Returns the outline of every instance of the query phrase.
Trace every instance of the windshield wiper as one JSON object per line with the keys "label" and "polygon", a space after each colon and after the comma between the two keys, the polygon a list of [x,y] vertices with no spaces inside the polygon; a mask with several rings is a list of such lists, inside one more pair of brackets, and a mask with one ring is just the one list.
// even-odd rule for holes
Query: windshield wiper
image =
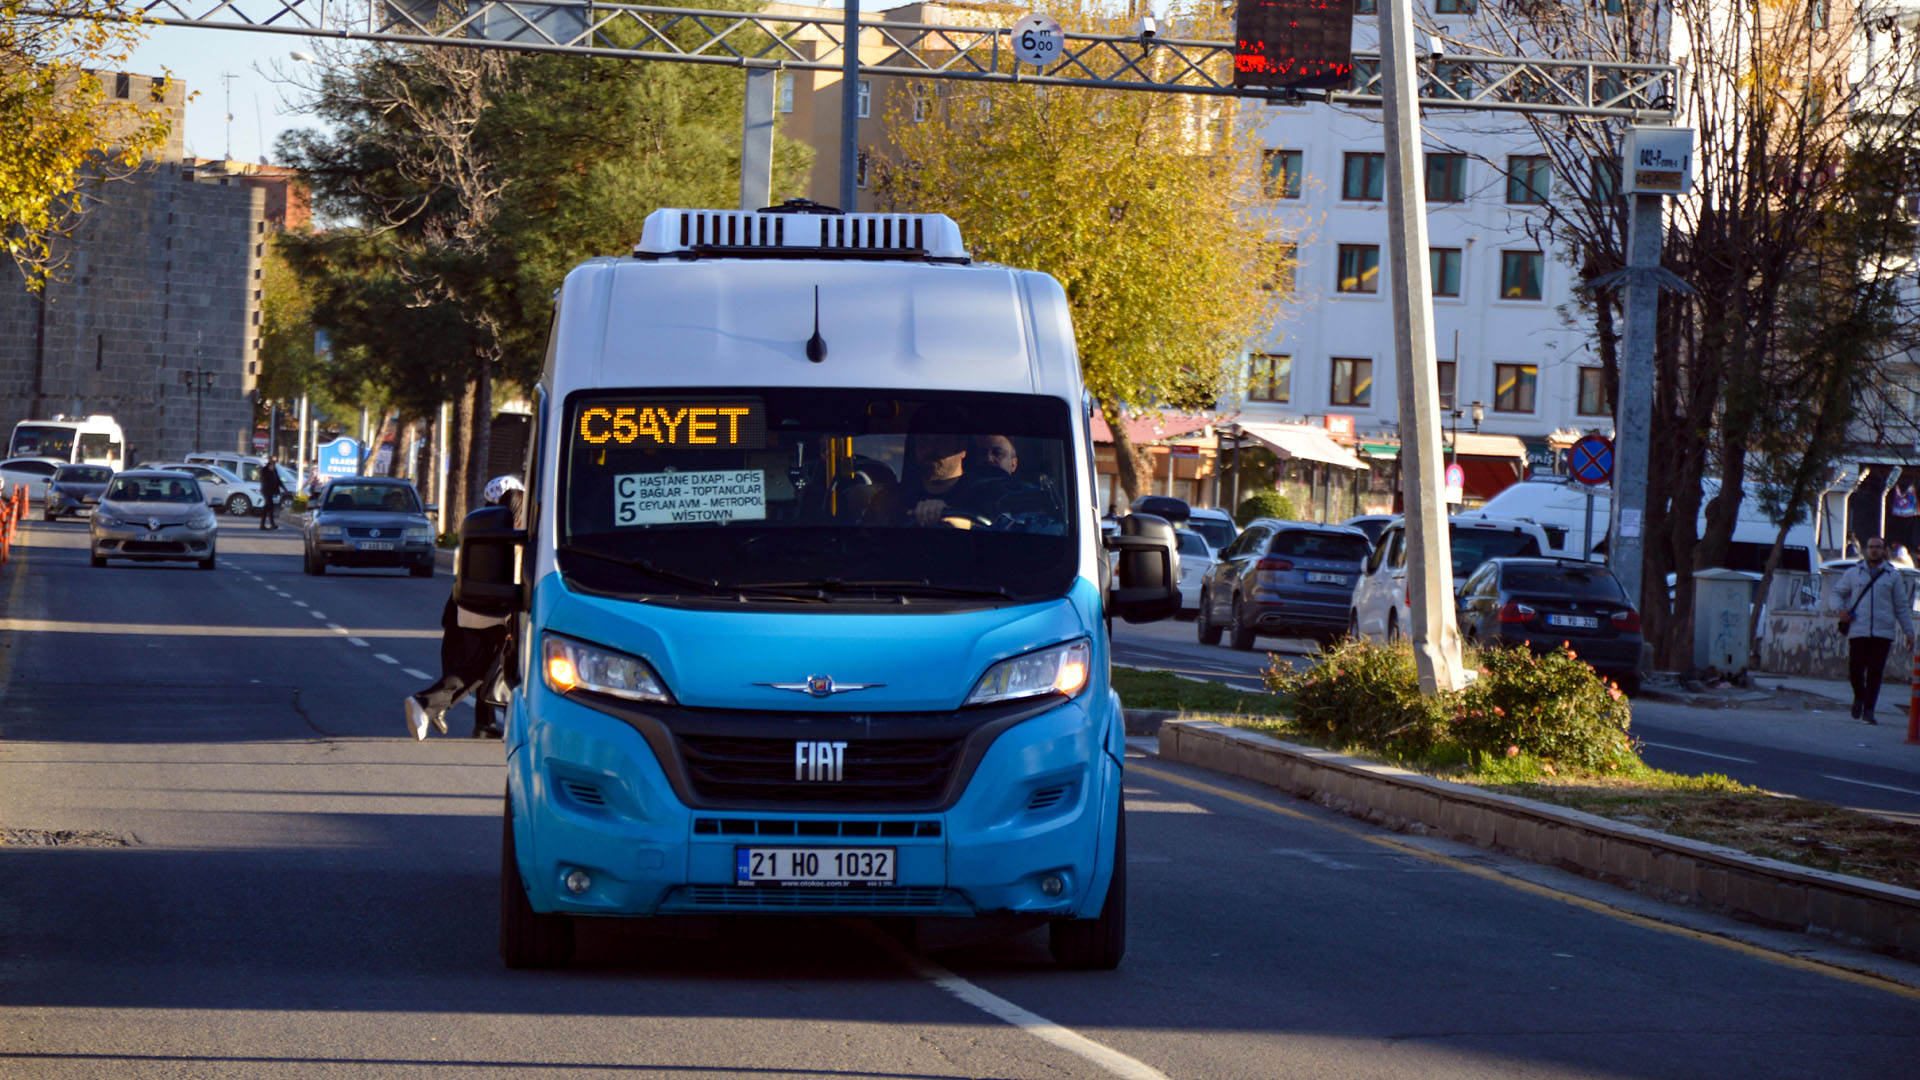
{"label": "windshield wiper", "polygon": [[940,585],[924,579],[874,580],[853,580],[830,577],[821,579],[780,582],[758,582],[737,586],[743,590],[811,590],[823,593],[873,592],[884,591],[946,597],[986,597],[1011,599],[1012,595],[1003,585],[984,588]]}
{"label": "windshield wiper", "polygon": [[613,555],[577,545],[563,544],[555,549],[562,554],[576,555],[644,573],[661,581],[692,588],[708,593],[722,593],[730,591],[714,580],[698,578],[662,568],[647,560]]}

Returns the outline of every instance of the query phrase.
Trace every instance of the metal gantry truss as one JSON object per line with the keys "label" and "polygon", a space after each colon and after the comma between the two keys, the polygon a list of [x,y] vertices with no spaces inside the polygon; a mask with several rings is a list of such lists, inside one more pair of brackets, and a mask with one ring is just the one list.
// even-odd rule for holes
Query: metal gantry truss
{"label": "metal gantry truss", "polygon": [[[843,69],[844,16],[832,7],[810,14],[773,14],[566,0],[151,0],[137,0],[128,9],[155,23],[337,39],[465,46],[627,59],[834,72]],[[1301,91],[1237,90],[1233,85],[1233,42],[1068,33],[1061,57],[1044,70],[1019,64],[1012,49],[1010,27],[942,25],[863,20],[859,24],[858,51],[880,59],[858,65],[864,75],[1077,87],[1376,106],[1382,101],[1378,53],[1355,53],[1355,82],[1346,89]],[[1678,68],[1673,65],[1449,53],[1420,58],[1421,104],[1424,108],[1559,114],[1652,123],[1672,123]]]}

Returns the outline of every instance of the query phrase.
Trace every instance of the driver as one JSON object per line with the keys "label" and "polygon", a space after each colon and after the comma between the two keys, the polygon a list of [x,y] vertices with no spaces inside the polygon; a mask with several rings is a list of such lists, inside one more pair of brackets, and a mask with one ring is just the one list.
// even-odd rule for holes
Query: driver
{"label": "driver", "polygon": [[968,468],[967,460],[973,437],[964,433],[967,425],[957,409],[942,405],[926,405],[914,414],[907,450],[911,478],[900,488],[899,503],[909,524],[930,525],[952,518],[969,519],[988,516],[1009,487],[1008,473],[997,467]]}

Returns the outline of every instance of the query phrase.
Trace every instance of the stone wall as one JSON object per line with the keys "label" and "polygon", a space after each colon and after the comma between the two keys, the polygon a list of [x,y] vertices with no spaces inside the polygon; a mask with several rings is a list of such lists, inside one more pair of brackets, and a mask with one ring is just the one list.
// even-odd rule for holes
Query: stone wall
{"label": "stone wall", "polygon": [[24,419],[100,413],[114,416],[126,432],[128,449],[142,462],[177,458],[196,449],[250,449],[254,420],[252,396],[258,372],[261,256],[266,241],[262,192],[244,187],[238,178],[194,182],[191,170],[176,162],[147,165],[128,180],[100,185],[65,252],[66,268],[39,296],[25,290],[16,274],[0,284],[0,433]]}

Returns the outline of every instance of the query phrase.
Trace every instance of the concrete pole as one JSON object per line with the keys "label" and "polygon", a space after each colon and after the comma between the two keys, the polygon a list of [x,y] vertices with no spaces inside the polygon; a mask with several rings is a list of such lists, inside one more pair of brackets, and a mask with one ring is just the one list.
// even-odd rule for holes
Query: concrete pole
{"label": "concrete pole", "polygon": [[294,465],[296,474],[300,482],[304,482],[306,473],[308,421],[309,411],[309,398],[304,392],[299,399],[297,449]]}
{"label": "concrete pole", "polygon": [[842,77],[839,206],[843,211],[852,212],[858,210],[856,185],[859,135],[858,131],[859,33],[859,0],[845,0],[843,27],[843,56]]}
{"label": "concrete pole", "polygon": [[1398,400],[1401,420],[1410,625],[1405,629],[1412,642],[1422,693],[1458,690],[1465,682],[1452,586],[1448,522],[1442,490],[1438,379],[1427,251],[1422,140],[1411,0],[1388,0],[1380,17],[1388,226],[1388,270],[1392,291]]}
{"label": "concrete pole", "polygon": [[450,463],[448,436],[451,418],[450,414],[451,406],[449,402],[441,402],[435,432],[435,451],[434,480],[435,502],[437,506],[437,533],[442,534],[449,531],[448,524],[449,507],[447,498]]}
{"label": "concrete pole", "polygon": [[1623,339],[1619,363],[1608,562],[1628,597],[1644,610],[1644,538],[1657,313],[1659,290],[1654,273],[1661,261],[1664,197],[1643,193],[1630,196],[1632,201],[1628,240],[1628,271]]}
{"label": "concrete pole", "polygon": [[369,409],[363,405],[360,410],[359,434],[361,443],[358,472],[363,475],[367,472],[366,467],[370,454],[369,419]]}
{"label": "concrete pole", "polygon": [[747,67],[746,74],[740,185],[740,210],[753,211],[769,205],[771,200],[771,165],[773,153],[777,88],[780,72],[773,67]]}

